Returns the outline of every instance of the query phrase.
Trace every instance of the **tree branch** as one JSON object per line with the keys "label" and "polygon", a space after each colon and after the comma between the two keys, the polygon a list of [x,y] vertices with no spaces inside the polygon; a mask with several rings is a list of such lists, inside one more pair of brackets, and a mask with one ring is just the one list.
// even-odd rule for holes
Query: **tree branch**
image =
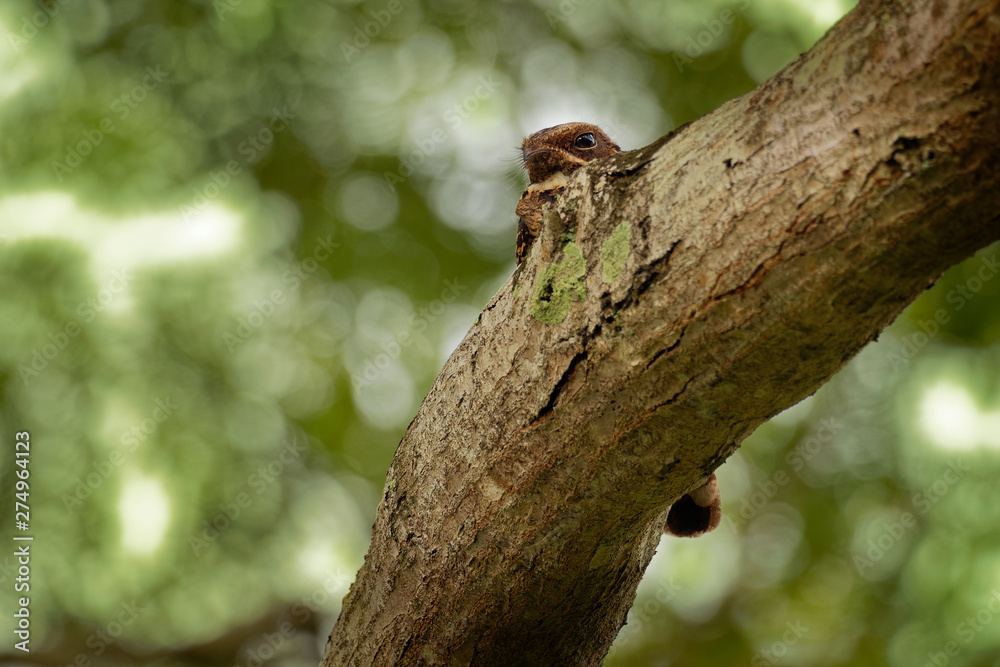
{"label": "tree branch", "polygon": [[949,267],[1000,236],[1000,85],[1000,0],[863,2],[814,47],[761,87],[642,149],[599,161],[577,174],[526,261],[492,300],[445,366],[402,440],[391,466],[367,555],[329,642],[323,665],[597,664],[624,623],[635,589],[658,543],[668,505],[710,475],[760,423],[815,391]]}

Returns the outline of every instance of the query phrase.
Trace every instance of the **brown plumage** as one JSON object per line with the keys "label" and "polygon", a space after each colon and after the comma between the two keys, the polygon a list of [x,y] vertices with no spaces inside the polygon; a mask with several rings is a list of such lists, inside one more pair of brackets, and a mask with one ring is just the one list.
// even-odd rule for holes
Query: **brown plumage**
{"label": "brown plumage", "polygon": [[540,232],[543,204],[554,203],[557,195],[563,191],[570,175],[578,169],[593,160],[620,152],[620,148],[597,125],[575,122],[547,128],[533,134],[522,141],[522,161],[528,172],[530,184],[521,197],[515,209],[519,219],[516,247],[516,260],[519,265],[525,258],[531,245]]}
{"label": "brown plumage", "polygon": [[715,473],[712,473],[706,482],[699,487],[686,494],[671,506],[664,529],[665,534],[681,537],[695,537],[714,530],[720,524],[722,515],[720,494]]}

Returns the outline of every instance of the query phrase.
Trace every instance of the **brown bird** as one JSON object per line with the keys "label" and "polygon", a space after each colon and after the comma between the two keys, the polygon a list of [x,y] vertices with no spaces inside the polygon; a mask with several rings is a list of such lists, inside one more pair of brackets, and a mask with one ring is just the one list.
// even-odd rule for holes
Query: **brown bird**
{"label": "brown bird", "polygon": [[571,174],[593,160],[620,152],[620,148],[598,126],[580,122],[573,122],[544,129],[525,138],[522,143],[522,161],[528,172],[530,184],[521,197],[515,209],[519,219],[516,243],[516,260],[519,265],[525,258],[531,245],[540,232],[543,204],[554,203],[557,195],[563,191]]}
{"label": "brown bird", "polygon": [[[518,265],[525,259],[533,242],[541,230],[543,204],[555,203],[557,195],[563,192],[571,174],[593,160],[620,152],[620,148],[597,126],[579,121],[546,128],[527,137],[522,141],[522,161],[528,172],[530,184],[520,198],[515,210],[519,220],[516,244],[516,260]],[[716,477],[713,472],[702,485],[686,494],[671,507],[664,530],[665,534],[683,537],[694,537],[714,530],[721,522],[721,501]]]}

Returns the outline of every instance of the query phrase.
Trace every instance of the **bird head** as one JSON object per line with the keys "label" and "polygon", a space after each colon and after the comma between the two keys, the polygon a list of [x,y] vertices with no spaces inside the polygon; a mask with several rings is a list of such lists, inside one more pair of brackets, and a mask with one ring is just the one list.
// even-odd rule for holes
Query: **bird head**
{"label": "bird head", "polygon": [[541,130],[525,138],[522,143],[522,161],[528,172],[530,183],[544,182],[559,172],[567,176],[577,169],[593,160],[620,152],[620,148],[598,127],[589,123],[576,122],[559,125]]}

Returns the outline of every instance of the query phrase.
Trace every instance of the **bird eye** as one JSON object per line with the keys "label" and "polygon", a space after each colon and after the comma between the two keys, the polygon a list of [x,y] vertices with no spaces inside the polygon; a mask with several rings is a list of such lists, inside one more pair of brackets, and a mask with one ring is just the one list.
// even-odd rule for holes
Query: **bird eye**
{"label": "bird eye", "polygon": [[594,135],[591,133],[584,133],[575,138],[574,147],[584,149],[592,148],[596,146],[596,141]]}

